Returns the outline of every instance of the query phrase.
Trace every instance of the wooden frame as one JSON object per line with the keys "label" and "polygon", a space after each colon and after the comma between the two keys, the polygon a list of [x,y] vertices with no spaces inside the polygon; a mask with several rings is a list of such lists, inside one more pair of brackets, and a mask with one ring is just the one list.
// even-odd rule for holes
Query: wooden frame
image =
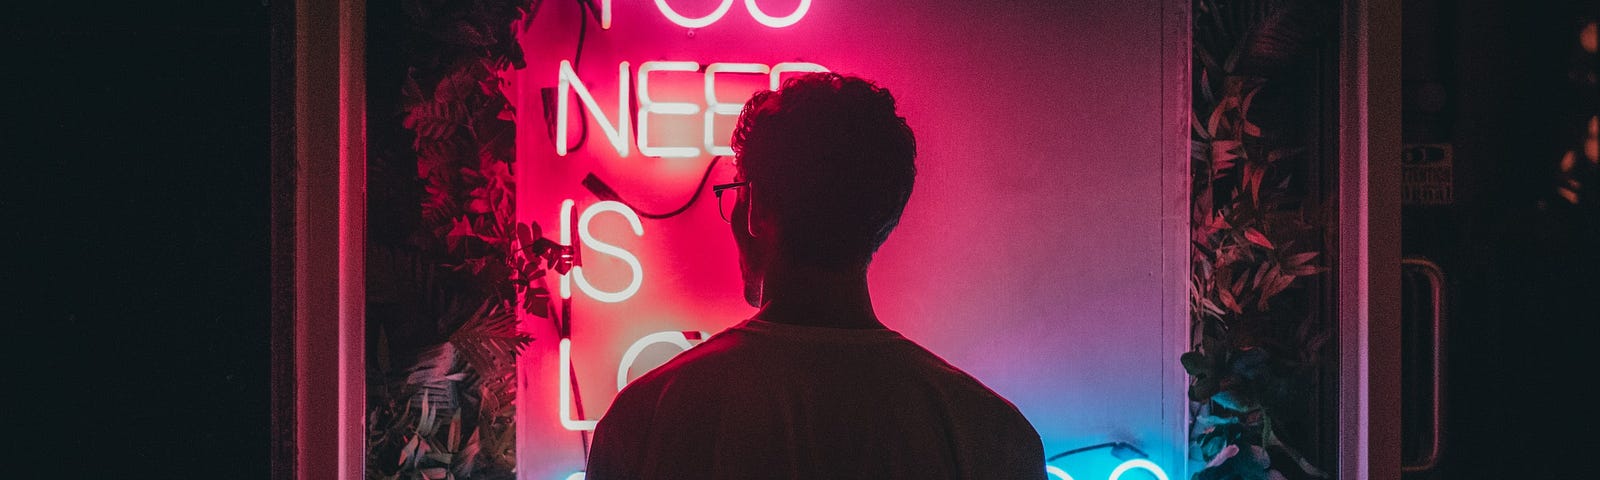
{"label": "wooden frame", "polygon": [[1191,177],[1190,154],[1190,121],[1192,105],[1191,75],[1192,47],[1192,0],[1166,0],[1161,5],[1161,82],[1163,89],[1160,112],[1161,178],[1161,266],[1163,338],[1161,343],[1169,356],[1162,363],[1163,401],[1162,424],[1167,428],[1172,478],[1189,478],[1188,433],[1190,418],[1188,395],[1189,375],[1181,366],[1179,357],[1190,349],[1189,285],[1191,244],[1190,237],[1190,197]]}
{"label": "wooden frame", "polygon": [[365,163],[364,0],[298,1],[273,4],[272,209],[272,474],[275,479],[359,479],[364,477],[364,305]]}
{"label": "wooden frame", "polygon": [[1340,34],[1338,228],[1338,275],[1340,382],[1340,446],[1338,476],[1344,479],[1399,479],[1399,422],[1400,208],[1400,4],[1392,0],[1344,0]]}

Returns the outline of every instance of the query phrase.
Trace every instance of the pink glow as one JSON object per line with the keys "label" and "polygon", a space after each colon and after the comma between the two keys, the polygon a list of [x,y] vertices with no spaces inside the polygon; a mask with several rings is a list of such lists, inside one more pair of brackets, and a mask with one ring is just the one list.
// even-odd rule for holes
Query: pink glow
{"label": "pink glow", "polygon": [[722,0],[712,12],[702,17],[686,17],[675,10],[668,4],[668,0],[655,0],[655,4],[661,14],[674,23],[685,28],[700,28],[713,24],[723,17],[730,9],[733,4],[733,0]]}
{"label": "pink glow", "polygon": [[[664,18],[681,27],[693,29],[706,27],[716,23],[726,15],[734,4],[734,0],[722,0],[705,16],[691,17],[680,12],[670,4],[669,0],[654,0],[655,8]],[[744,0],[744,5],[751,17],[757,22],[770,28],[784,28],[794,25],[804,18],[811,6],[812,0],[800,0],[793,11],[783,16],[774,16],[769,14],[759,6],[757,0]],[[600,25],[603,30],[609,30],[612,26],[613,0],[602,0],[600,7]]]}
{"label": "pink glow", "polygon": [[[640,64],[637,73],[637,148],[643,156],[662,158],[696,158],[707,152],[713,155],[732,156],[734,151],[717,139],[727,138],[727,133],[718,127],[718,117],[723,117],[730,125],[753,90],[739,92],[738,101],[723,101],[719,95],[717,74],[766,75],[768,89],[777,89],[785,74],[828,71],[826,67],[810,62],[784,62],[769,68],[766,64],[721,62],[706,66],[701,82],[704,90],[704,111],[700,143],[705,149],[681,145],[654,145],[652,139],[660,136],[677,137],[674,131],[653,132],[651,116],[692,116],[702,112],[701,104],[679,101],[658,101],[651,92],[652,73],[689,73],[700,71],[700,63],[691,61],[648,61]],[[617,127],[611,127],[607,116],[598,110],[597,104],[577,75],[568,68],[560,72],[560,82],[564,88],[569,85],[594,115],[620,157],[627,157],[625,148],[616,147],[618,141],[627,141],[627,122],[619,120]],[[564,95],[558,109],[558,121],[557,155],[567,154],[568,108]],[[681,80],[678,85],[668,84],[667,90],[682,91]],[[628,109],[626,99],[619,99],[619,111]],[[627,95],[626,87],[620,87],[619,96]],[[617,85],[625,85],[626,76],[622,76]],[[621,62],[619,69],[625,69],[628,62]],[[675,130],[684,130],[679,124]]]}
{"label": "pink glow", "polygon": [[673,72],[697,72],[700,66],[697,62],[681,61],[650,61],[641,63],[638,72],[638,121],[639,129],[637,141],[639,150],[643,156],[658,157],[689,158],[698,157],[702,151],[695,147],[675,146],[671,147],[649,146],[649,119],[651,114],[668,115],[693,115],[700,112],[700,105],[686,102],[656,102],[649,96],[649,74],[656,71]]}
{"label": "pink glow", "polygon": [[581,242],[584,249],[616,258],[629,266],[630,280],[626,287],[618,291],[606,291],[593,286],[585,275],[582,266],[572,268],[571,276],[581,291],[593,299],[608,303],[619,303],[631,298],[640,288],[644,279],[644,270],[637,256],[625,249],[599,240],[592,233],[590,227],[593,220],[600,213],[611,212],[622,216],[627,222],[635,236],[644,236],[643,227],[639,217],[624,204],[613,201],[602,201],[589,206],[579,218],[578,227]]}
{"label": "pink glow", "polygon": [[771,69],[769,85],[768,89],[774,91],[778,90],[781,84],[783,73],[825,72],[829,71],[826,67],[814,63],[804,62],[784,62],[776,65]]}
{"label": "pink glow", "polygon": [[571,408],[573,403],[571,345],[571,339],[561,338],[558,345],[560,358],[559,367],[558,389],[559,395],[559,415],[561,426],[570,431],[592,431],[598,422],[594,420],[574,419]]}
{"label": "pink glow", "polygon": [[[571,292],[570,277],[560,282],[575,314],[566,351],[553,341],[539,340],[524,353],[518,423],[519,475],[526,480],[564,477],[583,468],[581,439],[568,429],[601,417],[614,397],[624,356],[638,341],[658,332],[719,332],[753,312],[742,301],[735,247],[707,192],[694,190],[711,155],[726,152],[728,127],[748,90],[774,88],[800,72],[829,70],[862,75],[892,89],[918,138],[920,175],[904,220],[876,258],[869,277],[879,315],[889,325],[977,377],[1016,404],[1038,429],[1050,453],[1121,437],[1144,445],[1161,465],[1181,465],[1182,425],[1162,422],[1183,416],[1181,388],[1166,393],[1163,374],[1178,364],[1161,317],[1169,292],[1163,276],[1162,213],[1171,201],[1161,176],[1187,153],[1167,159],[1161,143],[1163,83],[1173,73],[1162,67],[1162,1],[994,3],[940,0],[926,2],[757,0],[762,15],[795,15],[803,20],[775,29],[746,4],[750,19],[730,8],[691,34],[649,2],[620,2],[612,29],[589,34],[582,65],[569,65],[579,13],[571,2],[547,2],[524,36],[528,68],[507,74],[507,88],[517,112],[518,220],[569,229],[585,209],[564,214],[564,200],[584,209],[601,202],[579,184],[593,172],[642,212],[669,212],[697,194],[701,200],[679,216],[661,220],[641,218],[638,230],[623,215],[595,214],[583,231],[633,256],[637,266],[546,228],[549,238],[584,244],[583,280],[602,292],[620,292],[639,277],[638,289],[615,304]],[[554,138],[542,121],[540,90],[568,83],[577,94],[594,120],[617,131],[614,137],[591,123],[588,145],[571,149],[577,113],[559,108]],[[683,17],[707,18],[732,0],[666,0]],[[576,380],[586,416],[572,419],[575,399],[548,390],[552,381]],[[1116,461],[1066,465],[1078,477],[1106,478]],[[559,339],[548,319],[525,317],[522,325],[535,338]],[[657,159],[655,148],[691,148],[695,155]],[[731,180],[732,170],[726,157],[711,182]],[[616,137],[635,143],[641,154],[629,156]],[[961,260],[978,245],[985,261]],[[644,357],[669,349],[654,345]]]}
{"label": "pink glow", "polygon": [[[566,199],[561,202],[560,210],[559,235],[559,243],[563,246],[573,246],[573,241],[571,235],[571,219],[575,206],[575,201],[571,199]],[[572,295],[571,291],[572,275],[561,275],[559,281],[559,294],[562,299],[570,299]]]}
{"label": "pink glow", "polygon": [[592,116],[620,157],[628,156],[629,116],[627,112],[628,102],[629,69],[626,60],[619,64],[617,77],[619,86],[617,115],[617,124],[613,126],[594,98],[573,69],[570,61],[562,60],[558,74],[559,80],[557,134],[555,147],[558,155],[565,156],[568,152],[568,121],[570,112],[569,101],[570,92],[575,92],[584,106]]}
{"label": "pink glow", "polygon": [[719,144],[717,138],[728,138],[724,135],[716,135],[717,131],[715,127],[717,116],[737,117],[741,110],[745,99],[749,98],[748,94],[736,101],[730,102],[722,102],[717,99],[716,78],[717,73],[736,74],[768,74],[770,69],[765,64],[743,63],[713,63],[706,68],[704,82],[705,100],[707,107],[704,115],[703,138],[706,151],[713,155],[732,156],[735,152],[728,146]]}
{"label": "pink glow", "polygon": [[629,383],[628,373],[638,360],[638,356],[649,346],[660,343],[675,345],[682,350],[687,350],[692,347],[690,340],[702,341],[711,335],[706,332],[685,332],[669,331],[667,332],[658,332],[647,335],[634,342],[623,354],[618,364],[616,386],[619,392]]}
{"label": "pink glow", "polygon": [[745,5],[751,16],[758,22],[766,26],[773,28],[783,28],[793,25],[802,19],[810,8],[811,0],[801,0],[793,13],[780,17],[771,16],[759,8],[756,0],[745,0]]}

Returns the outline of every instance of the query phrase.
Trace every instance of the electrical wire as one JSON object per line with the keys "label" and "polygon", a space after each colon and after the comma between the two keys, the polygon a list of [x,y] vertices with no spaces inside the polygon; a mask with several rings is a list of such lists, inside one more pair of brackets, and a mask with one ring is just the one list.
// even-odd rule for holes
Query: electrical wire
{"label": "electrical wire", "polygon": [[1089,451],[1106,448],[1112,448],[1114,452],[1121,449],[1125,449],[1133,452],[1142,458],[1149,458],[1148,454],[1134,446],[1126,442],[1117,441],[1115,442],[1109,442],[1083,447],[1073,449],[1048,457],[1046,461],[1054,461],[1072,455]]}
{"label": "electrical wire", "polygon": [[[591,9],[595,8],[592,0],[577,0],[580,12],[579,29],[572,64],[574,72],[579,68],[586,37],[587,26]],[[588,126],[588,118],[584,108],[576,108],[579,118],[580,131],[578,140],[570,147],[569,151],[577,151],[586,144],[589,135]]]}
{"label": "electrical wire", "polygon": [[723,156],[714,156],[707,165],[699,181],[691,192],[686,202],[677,209],[664,213],[652,213],[641,210],[632,203],[625,200],[613,189],[592,173],[588,174],[582,182],[585,187],[599,199],[616,201],[623,204],[632,210],[641,217],[651,219],[666,219],[683,213],[695,204],[700,197],[700,193],[707,185],[712,171]]}

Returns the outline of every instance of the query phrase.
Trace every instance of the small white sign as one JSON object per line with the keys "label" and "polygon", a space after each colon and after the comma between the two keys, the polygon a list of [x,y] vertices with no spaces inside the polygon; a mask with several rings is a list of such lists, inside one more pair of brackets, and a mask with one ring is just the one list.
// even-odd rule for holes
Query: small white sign
{"label": "small white sign", "polygon": [[1404,205],[1448,205],[1454,203],[1453,180],[1453,148],[1451,144],[1420,144],[1406,145],[1403,151],[1402,168],[1402,201]]}

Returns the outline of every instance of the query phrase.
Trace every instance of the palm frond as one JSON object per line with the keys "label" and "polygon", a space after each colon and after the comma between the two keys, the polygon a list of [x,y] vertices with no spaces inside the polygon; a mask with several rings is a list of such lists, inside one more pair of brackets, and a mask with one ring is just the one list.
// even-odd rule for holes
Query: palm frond
{"label": "palm frond", "polygon": [[515,377],[515,368],[517,356],[533,339],[518,331],[514,310],[503,306],[499,301],[491,299],[478,308],[467,322],[450,337],[450,341],[463,355],[467,362],[477,374],[487,396],[493,396],[497,403],[506,403]]}
{"label": "palm frond", "polygon": [[1227,69],[1232,73],[1241,75],[1268,76],[1275,72],[1292,66],[1298,56],[1308,50],[1328,32],[1334,21],[1334,2],[1323,0],[1284,0],[1260,3],[1261,9],[1253,12],[1251,23],[1237,40],[1229,59]]}

